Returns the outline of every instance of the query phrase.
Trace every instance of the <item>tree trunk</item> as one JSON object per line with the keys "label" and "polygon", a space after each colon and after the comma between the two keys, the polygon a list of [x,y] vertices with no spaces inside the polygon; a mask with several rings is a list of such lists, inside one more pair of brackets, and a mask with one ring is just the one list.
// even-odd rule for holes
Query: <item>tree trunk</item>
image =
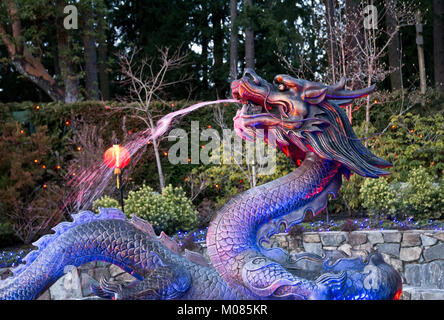
{"label": "tree trunk", "polygon": [[215,84],[216,90],[216,95],[218,99],[222,96],[222,92],[224,84],[224,81],[222,75],[223,60],[224,50],[223,52],[224,33],[222,28],[223,20],[223,11],[220,6],[221,4],[223,7],[223,3],[216,3],[212,9],[211,21],[213,26],[213,38],[214,48],[213,55],[214,59],[213,68],[213,79]]}
{"label": "tree trunk", "polygon": [[335,84],[337,82],[336,77],[336,65],[337,53],[335,41],[334,42],[335,37],[334,33],[335,11],[335,0],[324,0],[326,11],[327,26],[328,38],[329,39],[328,44],[328,57],[332,74],[332,80]]}
{"label": "tree trunk", "polygon": [[103,13],[99,8],[98,13],[98,40],[99,44],[98,49],[98,62],[99,82],[101,95],[103,100],[109,100],[110,98],[109,77],[107,69],[107,56],[108,58],[107,49],[107,44],[106,40],[107,38],[106,33],[105,22]]}
{"label": "tree trunk", "polygon": [[231,21],[230,44],[230,81],[237,79],[238,74],[238,70],[237,66],[238,62],[238,31],[236,26],[237,12],[237,0],[230,0],[230,13]]}
{"label": "tree trunk", "polygon": [[435,84],[435,88],[440,91],[444,93],[444,0],[434,0],[434,57],[434,66]]}
{"label": "tree trunk", "polygon": [[66,32],[60,28],[58,28],[58,45],[59,63],[61,75],[64,83],[65,94],[64,95],[64,102],[67,103],[75,102],[78,100],[79,90],[79,85],[78,76],[74,72],[73,68],[72,63],[69,58],[70,57],[69,53],[70,49],[69,45],[68,36]]}
{"label": "tree trunk", "polygon": [[[389,66],[392,71],[390,78],[392,90],[399,90],[403,87],[402,84],[401,62],[400,47],[400,43],[399,32],[396,32],[396,27],[397,29],[396,21],[391,14],[390,10],[388,10],[385,16],[386,22],[387,33],[390,35],[395,32],[397,33],[393,37],[388,47]],[[393,7],[397,2],[397,0],[386,0],[387,6]]]}
{"label": "tree trunk", "polygon": [[7,49],[11,62],[19,73],[32,81],[46,93],[52,100],[57,101],[63,100],[64,94],[63,89],[58,86],[55,80],[48,72],[39,58],[34,57],[25,44],[22,32],[21,22],[15,5],[13,1],[9,2],[7,7],[8,15],[11,21],[12,37],[7,33],[7,31],[0,22],[0,36]]}
{"label": "tree trunk", "polygon": [[[245,58],[246,68],[250,68],[254,69],[255,65],[255,57],[254,36],[254,31],[250,28],[252,27],[247,25],[246,29],[245,30]],[[250,6],[250,9],[253,5],[253,4],[252,0],[244,0],[244,5],[247,11]],[[252,23],[248,20],[248,24]]]}
{"label": "tree trunk", "polygon": [[[58,49],[57,47],[59,61],[60,71],[61,76],[63,80],[64,86],[64,102],[67,103],[75,102],[78,100],[79,90],[79,83],[78,76],[75,71],[72,61],[70,58],[72,55],[72,51],[70,47],[68,33],[64,28],[60,27],[61,28],[56,28],[57,32],[57,41]],[[57,5],[59,13],[56,23],[61,26],[63,25],[63,10],[65,3],[59,0],[56,5]]]}
{"label": "tree trunk", "polygon": [[86,77],[85,81],[87,96],[89,100],[98,100],[99,98],[98,76],[97,67],[97,56],[95,34],[93,20],[93,11],[92,7],[89,7],[84,10],[82,17],[83,21],[83,37],[84,49],[85,71]]}
{"label": "tree trunk", "polygon": [[423,26],[421,20],[421,13],[418,11],[416,15],[416,39],[418,54],[419,73],[420,77],[420,90],[421,94],[425,94],[427,89],[426,80],[425,64],[424,51],[424,41],[422,33],[423,31]]}

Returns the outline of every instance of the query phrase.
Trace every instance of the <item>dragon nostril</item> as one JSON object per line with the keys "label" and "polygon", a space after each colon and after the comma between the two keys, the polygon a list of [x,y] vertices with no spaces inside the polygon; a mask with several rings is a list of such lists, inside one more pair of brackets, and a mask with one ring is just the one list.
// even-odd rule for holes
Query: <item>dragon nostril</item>
{"label": "dragon nostril", "polygon": [[250,68],[246,68],[244,72],[243,77],[248,78],[253,81],[256,85],[260,85],[260,79],[254,71],[254,70]]}

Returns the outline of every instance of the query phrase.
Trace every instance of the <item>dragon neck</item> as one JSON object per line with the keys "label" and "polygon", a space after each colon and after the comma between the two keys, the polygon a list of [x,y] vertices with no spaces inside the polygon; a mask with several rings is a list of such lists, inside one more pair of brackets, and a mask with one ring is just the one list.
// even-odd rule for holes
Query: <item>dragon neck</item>
{"label": "dragon neck", "polygon": [[320,158],[313,153],[308,153],[302,165],[290,174],[260,186],[251,189],[230,200],[215,216],[210,224],[207,235],[207,242],[208,254],[213,264],[222,277],[231,272],[229,265],[235,261],[234,257],[247,250],[259,251],[257,246],[258,236],[262,236],[265,241],[273,234],[279,232],[282,222],[287,230],[293,225],[302,222],[306,213],[309,209],[315,214],[325,208],[329,193],[336,193],[340,187],[341,178],[341,165],[336,162]]}

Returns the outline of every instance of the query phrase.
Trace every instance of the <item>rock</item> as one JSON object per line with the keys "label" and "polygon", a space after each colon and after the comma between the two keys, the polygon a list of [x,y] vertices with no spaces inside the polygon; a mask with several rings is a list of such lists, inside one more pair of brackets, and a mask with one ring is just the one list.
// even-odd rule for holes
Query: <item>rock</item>
{"label": "rock", "polygon": [[108,279],[110,278],[110,272],[108,267],[99,267],[94,269],[94,274],[93,278],[97,280],[98,282],[103,276],[103,278]]}
{"label": "rock", "polygon": [[354,247],[365,243],[367,242],[367,236],[365,233],[359,232],[351,232],[349,235],[348,239],[348,243],[352,246]]}
{"label": "rock", "polygon": [[338,250],[340,250],[347,254],[349,256],[351,256],[351,250],[352,246],[350,244],[346,243],[344,244],[339,247],[338,246]]}
{"label": "rock", "polygon": [[427,290],[422,293],[422,299],[420,300],[444,300],[444,290],[436,290],[430,289],[432,290]]}
{"label": "rock", "polygon": [[382,233],[384,241],[384,242],[389,243],[399,243],[401,240],[402,236],[400,232],[396,231],[391,231],[385,231]]}
{"label": "rock", "polygon": [[391,243],[383,243],[381,244],[377,244],[377,251],[383,253],[385,253],[391,256],[393,256],[397,258],[399,258],[399,254],[400,246],[399,244]]}
{"label": "rock", "polygon": [[110,265],[108,271],[109,269],[110,276],[114,278],[119,275],[123,273],[125,273],[125,271],[119,267],[115,265],[111,264],[113,265]]}
{"label": "rock", "polygon": [[49,289],[50,293],[51,300],[70,300],[82,298],[82,293],[80,279],[79,274],[77,268],[70,266],[65,267],[66,274],[55,282]]}
{"label": "rock", "polygon": [[336,246],[336,247],[340,245],[344,242],[346,241],[346,233],[344,232],[323,232],[321,235],[321,241],[324,246]]}
{"label": "rock", "polygon": [[51,300],[51,296],[49,290],[47,290],[41,294],[37,299],[38,300]]}
{"label": "rock", "polygon": [[439,241],[443,241],[444,243],[444,232],[440,232],[442,231],[436,233],[432,236],[435,238],[439,240]]}
{"label": "rock", "polygon": [[389,263],[392,266],[399,272],[402,274],[403,272],[403,262],[401,260],[394,258],[390,258]]}
{"label": "rock", "polygon": [[319,234],[315,233],[304,233],[303,238],[303,242],[310,243],[319,243],[320,241],[320,239]]}
{"label": "rock", "polygon": [[442,276],[444,273],[444,260],[438,260],[430,263],[422,264],[407,264],[405,267],[405,272],[406,284],[411,286],[423,288],[438,289],[444,289],[444,277]]}
{"label": "rock", "polygon": [[100,283],[86,273],[82,273],[81,276],[81,282],[82,296],[85,297],[93,294],[93,292],[91,290],[91,285],[93,284],[97,285]]}
{"label": "rock", "polygon": [[366,252],[370,252],[371,251],[373,247],[371,243],[367,242],[367,243],[362,244],[358,246],[358,249],[368,251]]}
{"label": "rock", "polygon": [[13,275],[12,271],[8,268],[0,268],[0,280],[3,280],[7,278],[8,277]]}
{"label": "rock", "polygon": [[402,247],[400,251],[400,259],[403,261],[407,262],[411,262],[419,259],[422,251],[422,248],[420,247]]}
{"label": "rock", "polygon": [[122,274],[116,277],[115,280],[119,282],[132,282],[137,279],[131,275],[130,274],[125,272],[125,273]]}
{"label": "rock", "polygon": [[421,244],[420,234],[415,232],[404,232],[402,241],[401,245],[404,247],[410,247],[422,245]]}
{"label": "rock", "polygon": [[425,249],[423,255],[426,262],[427,260],[427,262],[439,259],[444,259],[444,243],[440,243],[438,244],[433,246],[429,248]]}
{"label": "rock", "polygon": [[307,252],[313,253],[318,255],[322,255],[323,254],[322,245],[321,243],[304,243],[304,250]]}
{"label": "rock", "polygon": [[419,264],[406,264],[405,269],[404,275],[406,280],[406,284],[411,285],[409,286],[420,287],[421,285],[421,277],[420,273],[421,269],[421,265]]}
{"label": "rock", "polygon": [[423,265],[424,270],[422,274],[423,279],[422,282],[422,286],[425,287],[439,289],[444,289],[444,260],[438,260],[427,264]]}
{"label": "rock", "polygon": [[422,243],[423,246],[431,246],[436,244],[438,240],[436,238],[421,234],[420,236]]}
{"label": "rock", "polygon": [[384,241],[383,237],[381,232],[375,231],[371,231],[367,233],[367,235],[368,241],[372,244],[376,244],[383,243]]}
{"label": "rock", "polygon": [[403,290],[401,295],[400,300],[411,300],[411,295],[409,291]]}

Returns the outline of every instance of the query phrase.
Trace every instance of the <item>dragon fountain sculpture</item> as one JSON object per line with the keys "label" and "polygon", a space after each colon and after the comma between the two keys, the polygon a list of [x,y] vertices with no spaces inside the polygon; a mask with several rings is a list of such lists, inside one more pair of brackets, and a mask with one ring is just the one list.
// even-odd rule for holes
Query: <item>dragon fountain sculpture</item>
{"label": "dragon fountain sculpture", "polygon": [[401,277],[390,265],[386,264],[379,253],[373,252],[364,257],[347,255],[340,251],[331,251],[321,256],[310,253],[290,254],[279,248],[268,248],[266,244],[272,235],[303,221],[305,214],[310,210],[316,214],[325,208],[330,194],[335,195],[341,186],[342,176],[348,177],[353,173],[372,178],[387,174],[382,168],[391,164],[374,155],[360,143],[341,107],[372,92],[374,87],[353,91],[344,90],[345,79],[332,86],[293,78],[287,75],[277,75],[271,84],[248,68],[242,78],[231,83],[232,96],[243,105],[234,118],[235,131],[245,139],[259,138],[276,146],[294,161],[303,160],[302,164],[290,174],[242,193],[230,200],[212,219],[207,234],[207,251],[210,262],[199,254],[185,250],[184,256],[176,243],[163,233],[158,237],[148,222],[134,216],[130,220],[118,209],[101,209],[99,214],[83,211],[73,216],[73,222],[63,222],[54,228],[55,233],[43,237],[35,244],[39,249],[30,253],[25,259],[26,264],[13,269],[14,275],[0,282],[0,299],[35,299],[64,274],[65,267],[70,265],[79,266],[87,262],[99,260],[115,264],[136,278],[132,284],[115,283],[102,278],[92,289],[98,297],[112,299],[380,299],[399,299],[402,287]]}

